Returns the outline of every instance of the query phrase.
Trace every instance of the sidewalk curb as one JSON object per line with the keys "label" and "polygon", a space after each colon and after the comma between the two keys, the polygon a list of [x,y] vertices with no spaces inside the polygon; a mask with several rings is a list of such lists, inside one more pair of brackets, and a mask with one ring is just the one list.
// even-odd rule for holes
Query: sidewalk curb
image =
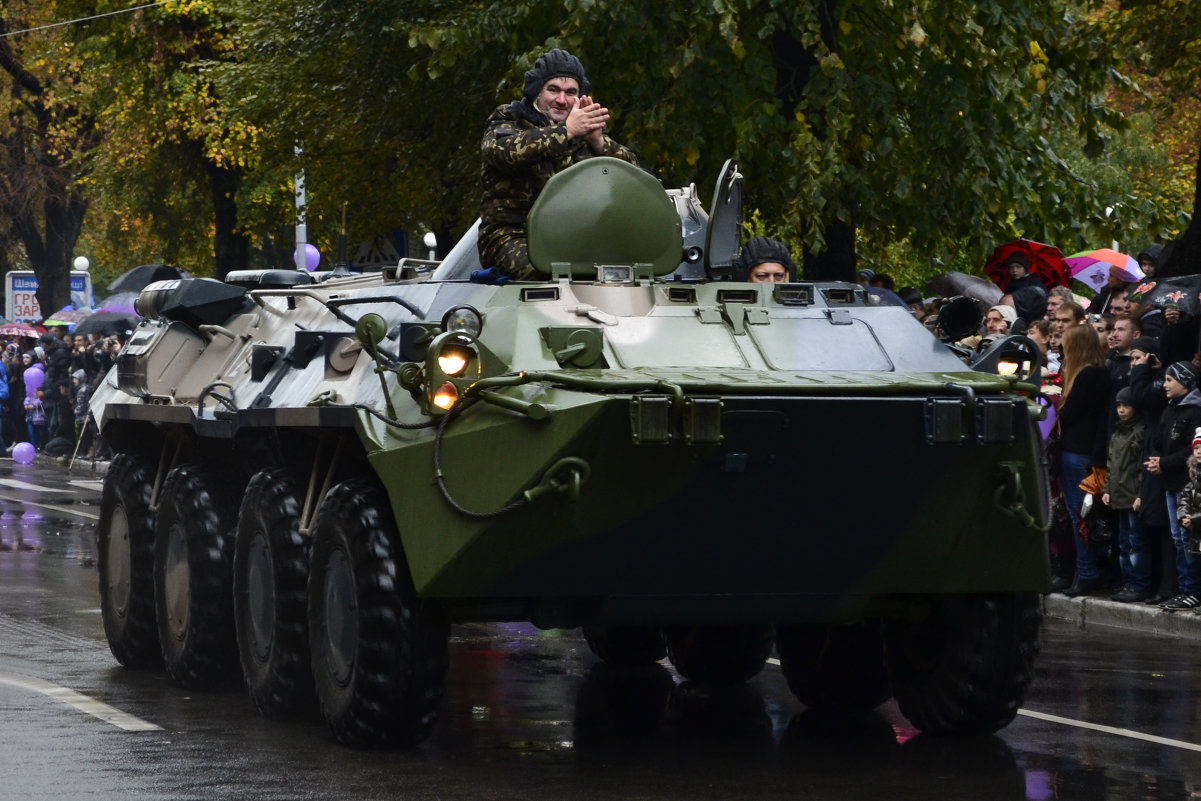
{"label": "sidewalk curb", "polygon": [[1078,597],[1072,598],[1059,594],[1048,594],[1043,597],[1044,616],[1049,619],[1066,621],[1083,630],[1096,626],[1137,631],[1152,636],[1201,640],[1201,615],[1194,611],[1171,612],[1141,603],[1122,603],[1096,597]]}

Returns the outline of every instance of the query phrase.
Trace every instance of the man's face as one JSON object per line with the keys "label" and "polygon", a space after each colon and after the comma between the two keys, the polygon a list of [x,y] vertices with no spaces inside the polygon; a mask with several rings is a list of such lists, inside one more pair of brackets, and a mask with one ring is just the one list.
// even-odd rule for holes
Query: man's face
{"label": "man's face", "polygon": [[1049,295],[1047,303],[1047,308],[1046,319],[1050,320],[1054,320],[1054,316],[1059,307],[1064,303],[1064,298],[1058,295]]}
{"label": "man's face", "polygon": [[748,278],[749,282],[756,283],[779,282],[787,282],[789,278],[787,268],[783,265],[777,262],[766,262],[754,266],[750,269]]}
{"label": "man's face", "polygon": [[1071,309],[1060,307],[1055,312],[1053,319],[1055,327],[1055,332],[1061,337],[1067,328],[1078,323]]}
{"label": "man's face", "polygon": [[1010,326],[1003,316],[997,310],[990,310],[987,315],[985,320],[986,328],[988,334],[1007,334]]}
{"label": "man's face", "polygon": [[564,122],[571,111],[577,105],[579,98],[579,84],[576,79],[568,77],[555,77],[545,83],[535,103],[535,107],[556,123]]}
{"label": "man's face", "polygon": [[1112,293],[1109,310],[1119,318],[1127,318],[1131,317],[1130,310],[1130,305],[1127,299],[1128,291],[1123,289]]}
{"label": "man's face", "polygon": [[1108,337],[1107,344],[1109,348],[1114,349],[1122,353],[1126,353],[1129,349],[1135,337],[1133,327],[1129,318],[1115,321],[1113,328]]}

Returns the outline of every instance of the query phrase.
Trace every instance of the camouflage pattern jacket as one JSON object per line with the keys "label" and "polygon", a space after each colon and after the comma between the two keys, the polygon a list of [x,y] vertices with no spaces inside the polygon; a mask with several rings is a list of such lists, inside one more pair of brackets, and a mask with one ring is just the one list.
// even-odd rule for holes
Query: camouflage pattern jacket
{"label": "camouflage pattern jacket", "polygon": [[[1190,478],[1180,493],[1176,511],[1177,519],[1182,520],[1187,517],[1201,514],[1201,468],[1196,457],[1190,456],[1187,462]],[[1189,533],[1195,537],[1196,531],[1195,529]]]}
{"label": "camouflage pattern jacket", "polygon": [[[482,196],[478,245],[482,266],[496,266],[520,279],[530,272],[527,259],[515,271],[502,255],[516,240],[524,244],[526,237],[525,223],[529,212],[545,184],[553,175],[571,165],[594,155],[583,139],[568,140],[565,123],[554,123],[523,99],[498,107],[490,116],[481,146],[482,164],[481,174]],[[606,136],[603,155],[618,158],[637,165],[633,152]]]}

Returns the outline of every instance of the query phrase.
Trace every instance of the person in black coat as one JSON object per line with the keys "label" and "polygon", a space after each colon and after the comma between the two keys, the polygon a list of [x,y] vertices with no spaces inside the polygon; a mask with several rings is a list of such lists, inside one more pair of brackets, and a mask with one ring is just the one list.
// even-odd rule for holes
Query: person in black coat
{"label": "person in black coat", "polygon": [[[1139,516],[1152,563],[1152,593],[1145,603],[1157,604],[1168,600],[1177,594],[1175,571],[1175,549],[1170,532],[1167,504],[1160,499],[1167,499],[1162,474],[1143,469],[1142,482],[1135,509]],[[1160,419],[1167,402],[1163,387],[1165,367],[1160,360],[1160,345],[1154,338],[1138,337],[1133,342],[1130,352],[1131,363],[1128,384],[1134,406],[1140,411],[1148,435],[1144,438],[1144,464],[1153,452]]]}

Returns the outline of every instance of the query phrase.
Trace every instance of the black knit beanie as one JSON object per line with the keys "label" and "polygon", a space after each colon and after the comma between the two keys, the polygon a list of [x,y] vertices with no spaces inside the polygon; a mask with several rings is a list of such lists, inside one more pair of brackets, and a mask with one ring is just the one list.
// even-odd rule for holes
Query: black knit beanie
{"label": "black knit beanie", "polygon": [[790,281],[795,281],[797,276],[797,268],[784,244],[772,238],[760,236],[753,238],[745,243],[738,259],[733,265],[733,279],[737,281],[749,281],[750,270],[757,265],[769,262],[775,262],[784,266],[788,272]]}
{"label": "black knit beanie", "polygon": [[532,103],[538,96],[546,82],[557,77],[572,77],[579,83],[580,95],[587,94],[591,89],[579,59],[569,52],[561,49],[553,49],[538,58],[533,68],[525,73],[524,78],[523,97]]}

